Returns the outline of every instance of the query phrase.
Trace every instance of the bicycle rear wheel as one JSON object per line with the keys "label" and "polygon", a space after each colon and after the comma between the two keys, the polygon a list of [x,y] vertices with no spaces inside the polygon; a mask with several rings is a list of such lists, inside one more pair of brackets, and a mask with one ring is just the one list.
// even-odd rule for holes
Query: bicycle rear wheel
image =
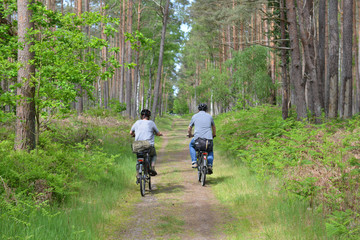
{"label": "bicycle rear wheel", "polygon": [[151,183],[151,177],[149,174],[148,178],[148,182],[149,190],[153,189],[152,188]]}
{"label": "bicycle rear wheel", "polygon": [[201,172],[201,185],[204,186],[205,186],[206,178],[207,168],[206,166],[202,166],[202,168],[200,172]]}
{"label": "bicycle rear wheel", "polygon": [[201,170],[202,166],[202,161],[198,159],[197,161],[198,167],[197,166],[198,174],[198,181],[201,182],[202,174]]}
{"label": "bicycle rear wheel", "polygon": [[140,190],[141,196],[143,196],[144,198],[145,194],[146,178],[146,177],[144,169],[145,166],[142,163],[140,166]]}
{"label": "bicycle rear wheel", "polygon": [[144,197],[145,195],[146,178],[145,177],[143,174],[140,178],[140,191],[142,196]]}

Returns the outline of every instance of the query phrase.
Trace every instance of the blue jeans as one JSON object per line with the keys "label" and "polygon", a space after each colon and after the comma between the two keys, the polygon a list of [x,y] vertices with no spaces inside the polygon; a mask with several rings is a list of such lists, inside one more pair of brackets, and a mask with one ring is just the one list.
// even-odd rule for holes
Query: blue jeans
{"label": "blue jeans", "polygon": [[[191,159],[192,162],[196,162],[196,157],[195,142],[194,138],[193,138],[190,143],[189,146],[190,153]],[[213,166],[213,160],[214,158],[213,151],[209,152],[208,153],[208,165]]]}

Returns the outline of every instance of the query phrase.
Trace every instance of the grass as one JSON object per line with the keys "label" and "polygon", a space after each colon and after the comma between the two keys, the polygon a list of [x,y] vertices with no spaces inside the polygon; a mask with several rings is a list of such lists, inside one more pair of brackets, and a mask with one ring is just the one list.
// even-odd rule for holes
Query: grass
{"label": "grass", "polygon": [[181,228],[185,225],[185,222],[183,220],[179,219],[175,216],[160,216],[160,223],[158,223],[156,227],[159,234],[161,235],[172,234],[176,234],[180,233],[185,229]]}
{"label": "grass", "polygon": [[[80,125],[88,130],[102,146],[102,155],[97,156],[97,161],[111,162],[111,168],[103,169],[106,171],[98,170],[94,172],[85,171],[90,179],[95,178],[91,181],[85,181],[80,176],[73,185],[78,186],[67,200],[44,207],[38,207],[30,202],[21,202],[24,206],[20,213],[14,214],[10,212],[1,212],[0,217],[8,216],[6,221],[0,221],[0,239],[34,239],[38,240],[47,239],[103,239],[103,233],[108,224],[111,220],[111,212],[119,201],[127,197],[127,192],[129,188],[133,187],[135,163],[133,155],[130,148],[130,138],[127,134],[130,127],[129,121],[119,121],[115,119],[106,119],[102,120],[96,119],[87,118]],[[67,153],[63,157],[69,156],[78,149],[67,148]],[[57,154],[59,149],[46,148],[56,152],[52,154]],[[70,125],[75,120],[70,120],[65,124]],[[14,207],[13,211],[19,211],[20,207]],[[76,132],[74,131],[72,135],[76,138]],[[51,151],[46,154],[51,157]],[[23,199],[17,196],[19,202]],[[105,123],[101,123],[101,121],[109,121]],[[69,141],[75,141],[70,138]]]}
{"label": "grass", "polygon": [[276,188],[279,183],[275,182],[259,182],[254,174],[250,173],[248,169],[242,164],[234,165],[231,160],[226,160],[231,157],[222,157],[220,160],[217,156],[226,156],[226,154],[216,152],[216,158],[214,164],[215,168],[214,179],[211,184],[216,197],[228,208],[232,215],[236,220],[226,226],[227,232],[229,239],[285,239],[322,239],[326,238],[324,226],[321,216],[308,210],[306,204],[296,199],[290,199],[278,192]]}

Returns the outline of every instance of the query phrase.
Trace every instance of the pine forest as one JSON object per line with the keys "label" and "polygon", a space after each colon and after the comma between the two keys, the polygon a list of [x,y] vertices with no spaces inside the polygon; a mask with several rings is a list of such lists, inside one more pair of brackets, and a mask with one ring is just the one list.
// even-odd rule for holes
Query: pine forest
{"label": "pine forest", "polygon": [[[0,0],[0,239],[360,239],[360,1],[353,0]],[[200,132],[197,128],[192,129],[193,116],[200,111],[210,113],[214,148],[214,173],[208,171],[207,179],[201,180],[201,173],[191,169],[191,131]],[[146,187],[138,182],[139,155],[132,151],[135,122],[144,117],[144,108],[152,112],[147,120],[153,121],[158,129],[150,131],[155,135],[154,151],[158,176],[147,177]],[[147,191],[139,194],[139,186]]]}

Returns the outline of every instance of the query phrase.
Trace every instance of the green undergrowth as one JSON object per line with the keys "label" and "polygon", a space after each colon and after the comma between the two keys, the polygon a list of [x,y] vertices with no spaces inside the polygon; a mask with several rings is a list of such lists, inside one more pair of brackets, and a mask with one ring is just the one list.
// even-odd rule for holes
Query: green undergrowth
{"label": "green undergrowth", "polygon": [[285,120],[281,119],[281,110],[275,107],[267,106],[262,106],[256,108],[219,115],[216,119],[218,137],[215,141],[216,147],[226,152],[231,156],[226,162],[239,170],[244,164],[255,175],[257,179],[264,183],[277,179],[276,188],[281,195],[289,199],[294,199],[305,204],[308,212],[324,216],[327,236],[345,239],[358,239],[360,235],[359,214],[359,189],[360,143],[359,139],[360,131],[360,117],[356,116],[346,121],[333,121],[324,123],[320,125],[314,125],[297,121],[292,118]]}
{"label": "green undergrowth", "polygon": [[107,214],[125,191],[133,185],[134,161],[130,146],[131,140],[129,133],[132,122],[121,117],[106,117],[88,115],[84,117],[76,117],[64,118],[55,120],[42,129],[37,149],[29,153],[13,151],[14,137],[12,123],[0,128],[0,239],[99,239],[99,235],[108,220]]}
{"label": "green undergrowth", "polygon": [[227,152],[218,151],[215,156],[221,156],[216,158],[214,168],[215,171],[209,180],[215,194],[222,204],[226,206],[234,219],[226,224],[225,228],[227,239],[275,239],[279,240],[298,239],[325,239],[325,233],[323,221],[321,216],[308,210],[307,204],[297,199],[290,199],[277,191],[277,182],[271,182],[269,181],[265,184],[257,179],[255,174],[250,172],[247,167],[242,164],[233,165],[232,160],[233,156],[228,156]]}
{"label": "green undergrowth", "polygon": [[159,131],[163,132],[164,131],[168,131],[172,129],[172,123],[174,118],[178,118],[179,116],[164,115],[161,117],[157,117],[155,122],[159,130]]}

